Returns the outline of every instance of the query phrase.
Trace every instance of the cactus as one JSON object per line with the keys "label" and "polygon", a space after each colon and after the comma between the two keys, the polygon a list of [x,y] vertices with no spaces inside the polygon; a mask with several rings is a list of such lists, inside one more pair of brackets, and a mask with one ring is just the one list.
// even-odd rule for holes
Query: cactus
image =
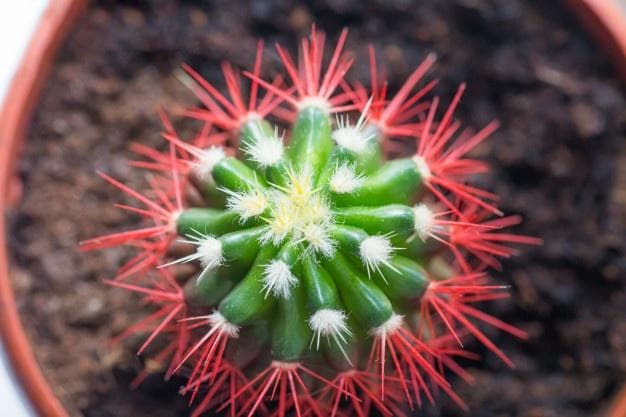
{"label": "cactus", "polygon": [[[109,283],[116,287],[137,293],[157,310],[126,333],[149,332],[138,353],[151,352],[168,377],[179,372],[189,379],[182,391],[197,403],[193,416],[209,410],[229,410],[232,416],[261,414],[333,416],[343,413],[366,417],[374,408],[384,416],[401,415],[441,392],[465,408],[446,377],[451,373],[471,378],[454,360],[473,356],[463,348],[462,339],[473,337],[511,366],[511,361],[479,328],[488,325],[522,338],[526,333],[480,310],[473,304],[507,297],[506,286],[491,282],[486,272],[500,267],[498,259],[515,254],[513,244],[539,244],[539,239],[502,231],[521,222],[517,216],[504,217],[497,207],[497,196],[469,184],[468,179],[487,170],[485,163],[471,158],[468,154],[495,130],[495,122],[476,132],[461,129],[453,114],[464,90],[463,84],[443,113],[438,99],[424,100],[436,83],[419,86],[435,59],[429,55],[393,97],[388,97],[387,84],[379,78],[374,51],[370,48],[371,88],[343,80],[353,61],[343,50],[348,31],[343,30],[326,66],[324,58],[324,34],[313,29],[311,36],[302,41],[297,63],[281,45],[276,48],[287,73],[268,82],[260,75],[263,45],[260,41],[252,72],[243,73],[250,80],[248,94],[243,93],[240,73],[226,63],[223,68],[228,97],[188,67],[183,78],[203,104],[185,114],[204,123],[202,131],[189,142],[180,138],[166,116],[161,112],[168,149],[162,152],[134,143],[133,148],[143,159],[132,164],[152,172],[145,195],[102,173],[102,177],[143,206],[119,206],[147,219],[151,225],[84,241],[85,251],[121,245],[136,247],[137,253]],[[196,266],[194,275],[182,275],[180,265],[189,263]],[[388,155],[401,151],[407,156],[389,160]],[[292,126],[284,132],[272,123]]]}

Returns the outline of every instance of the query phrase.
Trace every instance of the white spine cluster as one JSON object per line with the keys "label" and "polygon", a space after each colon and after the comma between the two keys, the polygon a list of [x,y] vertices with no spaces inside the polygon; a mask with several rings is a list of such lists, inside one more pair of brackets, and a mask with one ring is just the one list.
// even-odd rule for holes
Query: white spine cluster
{"label": "white spine cluster", "polygon": [[330,237],[329,228],[324,224],[320,224],[312,223],[305,226],[302,230],[302,237],[298,241],[298,243],[306,241],[309,245],[309,247],[313,252],[317,252],[329,257],[334,253],[335,247],[335,241]]}
{"label": "white spine cluster", "polygon": [[355,153],[360,154],[365,150],[369,141],[375,139],[375,133],[369,129],[367,129],[367,115],[372,102],[372,98],[370,98],[367,103],[354,126],[351,125],[348,116],[338,116],[336,120],[337,127],[332,133],[332,137],[338,145]]}
{"label": "white spine cluster", "polygon": [[387,336],[395,333],[403,326],[404,320],[403,316],[394,313],[386,322],[377,327],[370,329],[369,334],[375,337],[380,338],[386,338]]}
{"label": "white spine cluster", "polygon": [[317,351],[319,350],[320,342],[322,336],[331,338],[341,351],[346,360],[351,363],[350,359],[345,351],[344,346],[347,343],[346,336],[351,336],[352,334],[347,324],[347,316],[343,311],[334,309],[320,309],[313,314],[309,319],[309,325],[313,332],[313,336],[310,345],[311,347],[315,341]]}
{"label": "white spine cluster", "polygon": [[196,162],[193,167],[194,173],[202,180],[213,184],[214,182],[212,174],[213,169],[216,164],[226,157],[226,155],[223,148],[218,146],[213,146],[209,148],[201,151]]}
{"label": "white spine cluster", "polygon": [[196,250],[195,252],[166,264],[161,266],[164,267],[176,264],[192,262],[193,261],[200,261],[204,273],[205,272],[216,269],[225,261],[223,254],[221,241],[210,235],[205,235],[195,231],[195,234],[187,236],[187,239],[181,240],[179,242],[191,244],[196,246]]}
{"label": "white spine cluster", "polygon": [[199,242],[196,253],[199,257],[202,267],[209,270],[219,267],[224,261],[221,242],[217,239],[213,237],[208,237]]}
{"label": "white spine cluster", "polygon": [[295,227],[296,221],[294,208],[292,203],[286,195],[278,191],[269,193],[269,201],[271,213],[269,217],[264,219],[267,223],[266,229],[261,238],[261,243],[266,243],[270,242],[275,245],[279,245]]}
{"label": "white spine cluster", "polygon": [[275,185],[275,189],[268,193],[269,211],[267,218],[263,218],[267,224],[261,239],[263,243],[271,242],[275,245],[279,245],[289,236],[293,239],[293,244],[306,243],[305,250],[321,253],[328,256],[334,252],[334,241],[330,238],[329,228],[332,223],[332,214],[328,202],[313,185],[313,180],[309,170],[305,169],[301,172],[295,172],[291,168],[288,172],[289,182],[285,187]]}
{"label": "white spine cluster", "polygon": [[259,216],[268,208],[268,200],[265,194],[259,190],[255,190],[247,192],[235,192],[231,190],[223,188],[219,189],[229,195],[226,201],[226,206],[233,211],[238,214],[242,222],[246,221],[250,218]]}
{"label": "white spine cluster", "polygon": [[388,237],[384,236],[370,236],[361,242],[359,250],[360,257],[366,268],[369,276],[371,275],[371,271],[374,270],[381,274],[380,267],[384,265],[392,269],[394,269],[390,262],[393,253],[396,248],[393,247]]}
{"label": "white spine cluster", "polygon": [[330,113],[332,106],[330,102],[326,98],[318,96],[308,96],[310,97],[305,97],[298,101],[297,105],[299,110],[303,110],[304,109],[313,107],[319,109],[328,115]]}
{"label": "white spine cluster", "polygon": [[286,299],[290,297],[292,288],[298,283],[298,279],[293,275],[288,264],[281,260],[277,260],[275,259],[265,266],[263,277],[263,289],[265,292],[265,297],[271,294],[276,297]]}
{"label": "white spine cluster", "polygon": [[257,138],[254,142],[244,148],[244,152],[249,155],[250,159],[258,164],[262,167],[265,168],[275,165],[283,158],[284,150],[283,138],[278,136],[278,133],[276,129],[274,136],[270,136]]}
{"label": "white spine cluster", "polygon": [[417,205],[413,207],[414,223],[414,233],[409,240],[411,240],[417,237],[423,241],[426,241],[432,234],[433,230],[435,226],[435,218],[433,213],[426,205],[422,203]]}
{"label": "white spine cluster", "polygon": [[416,165],[417,169],[421,176],[424,181],[428,181],[431,177],[432,176],[432,172],[428,165],[426,161],[423,157],[418,155],[414,155],[412,159]]}
{"label": "white spine cluster", "polygon": [[351,193],[360,186],[362,182],[362,178],[356,174],[354,167],[350,164],[346,163],[342,163],[341,165],[337,166],[330,180],[330,190],[339,194],[344,194]]}
{"label": "white spine cluster", "polygon": [[234,324],[229,322],[219,311],[215,311],[206,317],[208,321],[211,328],[210,332],[218,331],[223,334],[225,334],[229,337],[233,338],[237,338],[239,334],[240,327]]}

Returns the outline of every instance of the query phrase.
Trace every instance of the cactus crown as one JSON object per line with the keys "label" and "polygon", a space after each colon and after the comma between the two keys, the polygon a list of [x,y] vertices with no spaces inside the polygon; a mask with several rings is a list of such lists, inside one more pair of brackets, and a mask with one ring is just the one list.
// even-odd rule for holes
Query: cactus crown
{"label": "cactus crown", "polygon": [[[472,335],[507,363],[511,362],[475,324],[484,323],[524,338],[523,332],[473,307],[474,302],[503,298],[506,287],[490,283],[485,270],[499,267],[498,258],[513,255],[512,243],[537,244],[539,240],[500,231],[519,222],[517,216],[499,217],[495,195],[467,184],[468,177],[486,170],[485,164],[466,155],[495,129],[495,122],[476,133],[461,131],[453,115],[464,85],[438,121],[438,99],[422,101],[435,83],[416,88],[434,60],[430,56],[415,70],[395,96],[388,98],[385,84],[378,79],[373,52],[371,90],[343,80],[353,60],[342,51],[347,32],[343,31],[327,65],[323,66],[324,35],[314,30],[310,37],[302,41],[298,65],[282,47],[277,47],[292,86],[286,86],[281,77],[266,82],[260,75],[262,42],[251,74],[248,101],[244,100],[238,73],[226,64],[223,68],[230,99],[187,67],[188,81],[205,107],[188,110],[188,116],[205,121],[207,127],[192,141],[183,141],[163,115],[169,152],[162,153],[135,144],[135,150],[148,159],[135,164],[156,172],[148,194],[141,194],[102,173],[104,178],[143,204],[146,208],[122,207],[152,220],[152,226],[84,241],[85,250],[130,244],[140,250],[110,283],[115,286],[139,293],[160,309],[138,328],[151,330],[140,354],[162,335],[160,360],[170,357],[167,375],[183,371],[189,378],[184,390],[193,399],[203,393],[196,415],[219,406],[250,415],[276,409],[280,417],[292,410],[301,417],[305,408],[317,416],[333,416],[343,410],[365,417],[373,407],[384,415],[403,414],[404,405],[417,406],[423,397],[433,401],[433,386],[464,406],[445,378],[445,369],[470,378],[454,361],[455,356],[466,356],[460,339]],[[409,149],[406,138],[415,140],[415,152],[390,161],[384,156],[395,148]],[[292,125],[285,135],[269,121],[270,114]],[[179,273],[182,262],[198,265],[192,276]],[[172,254],[179,241],[184,244],[184,254]]]}

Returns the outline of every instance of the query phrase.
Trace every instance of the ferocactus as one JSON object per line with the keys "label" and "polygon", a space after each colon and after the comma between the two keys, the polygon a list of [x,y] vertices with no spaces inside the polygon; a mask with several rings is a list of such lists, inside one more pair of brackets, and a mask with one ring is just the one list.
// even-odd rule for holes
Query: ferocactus
{"label": "ferocactus", "polygon": [[[240,74],[226,63],[223,68],[228,97],[188,67],[186,79],[203,105],[186,113],[206,125],[192,141],[183,141],[163,114],[168,151],[162,152],[136,144],[135,150],[146,159],[134,164],[154,172],[144,195],[101,173],[106,180],[141,203],[144,207],[119,206],[152,222],[142,228],[84,241],[84,250],[130,244],[139,251],[109,283],[141,295],[157,310],[128,332],[148,331],[149,336],[139,351],[158,345],[153,362],[162,364],[167,377],[177,372],[189,377],[183,391],[199,401],[194,416],[209,410],[229,409],[233,416],[259,414],[333,416],[341,412],[366,417],[373,407],[386,416],[403,414],[406,406],[415,407],[439,389],[464,407],[446,379],[446,370],[467,377],[454,358],[467,356],[460,339],[472,335],[509,365],[511,360],[475,325],[481,322],[523,338],[525,333],[475,308],[474,303],[506,297],[506,286],[490,283],[486,271],[499,266],[498,258],[514,254],[510,244],[537,244],[540,240],[501,231],[520,222],[517,216],[503,217],[496,205],[496,195],[468,184],[468,179],[487,170],[486,164],[467,155],[497,128],[494,122],[478,131],[464,130],[452,116],[465,88],[463,84],[441,116],[438,98],[426,100],[435,83],[417,87],[435,60],[428,56],[393,97],[388,97],[387,83],[379,79],[374,52],[370,51],[371,78],[369,88],[344,80],[353,59],[342,51],[348,31],[343,31],[327,64],[323,65],[325,36],[314,28],[310,37],[302,41],[297,63],[281,46],[276,47],[287,73],[268,81],[261,78],[262,42],[258,48],[247,95],[243,93]],[[197,273],[185,280],[176,274],[178,264],[197,264]],[[182,240],[188,252],[173,257]],[[406,157],[387,159],[386,155],[405,151]],[[292,128],[284,130],[271,122],[277,119]]]}

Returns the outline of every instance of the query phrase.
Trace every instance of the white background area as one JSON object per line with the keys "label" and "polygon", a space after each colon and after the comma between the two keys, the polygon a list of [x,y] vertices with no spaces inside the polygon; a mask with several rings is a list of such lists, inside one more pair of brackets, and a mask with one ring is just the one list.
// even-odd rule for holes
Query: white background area
{"label": "white background area", "polygon": [[[44,10],[48,0],[0,0],[0,101],[3,102],[11,81],[38,21]],[[6,353],[0,343],[0,417],[34,417],[35,413],[29,405],[17,384],[8,363]]]}

